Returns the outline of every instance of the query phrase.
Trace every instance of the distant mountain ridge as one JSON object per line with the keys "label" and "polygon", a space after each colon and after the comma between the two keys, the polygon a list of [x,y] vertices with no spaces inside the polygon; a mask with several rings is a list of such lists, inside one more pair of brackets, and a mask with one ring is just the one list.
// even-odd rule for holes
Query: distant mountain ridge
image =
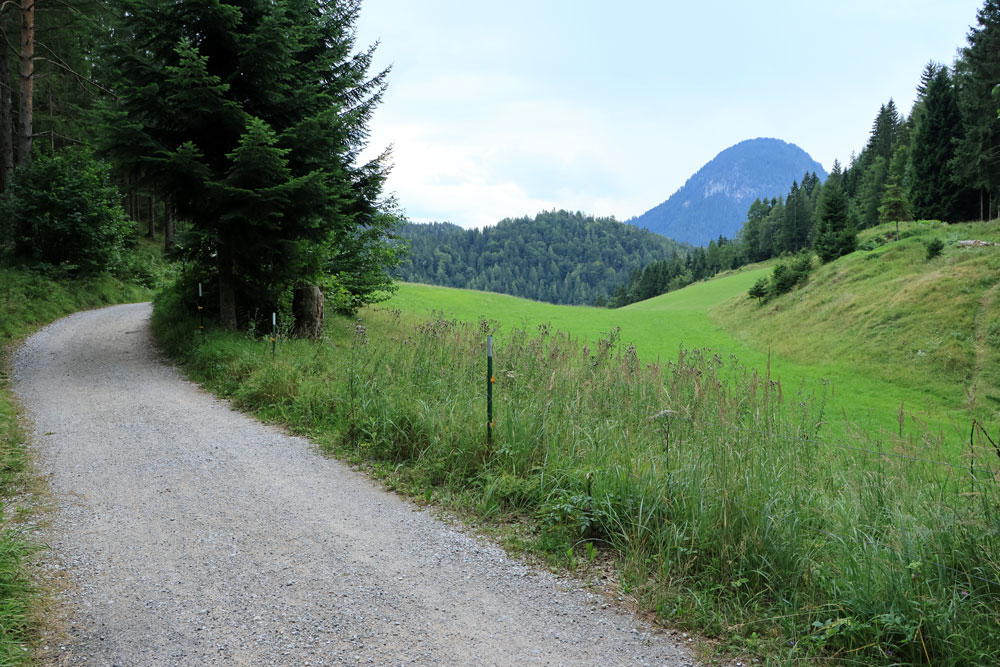
{"label": "distant mountain ridge", "polygon": [[720,236],[735,238],[740,230],[750,206],[755,199],[776,197],[787,193],[793,181],[800,181],[805,174],[814,172],[824,181],[827,175],[822,165],[796,145],[775,138],[756,138],[741,142],[722,151],[693,175],[666,201],[627,222],[681,242],[704,246]]}

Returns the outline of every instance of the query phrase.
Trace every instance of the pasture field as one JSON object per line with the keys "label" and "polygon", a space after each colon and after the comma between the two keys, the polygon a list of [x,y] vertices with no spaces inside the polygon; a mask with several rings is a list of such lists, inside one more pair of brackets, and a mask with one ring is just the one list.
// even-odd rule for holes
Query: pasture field
{"label": "pasture field", "polygon": [[[900,223],[900,239],[894,241],[895,225],[885,225],[862,232],[859,239],[863,249],[816,270],[804,287],[762,307],[741,295],[711,306],[709,314],[739,341],[757,349],[770,348],[775,356],[820,369],[848,394],[844,400],[876,409],[897,408],[904,399],[907,414],[944,430],[950,439],[967,440],[968,427],[973,417],[996,428],[1000,403],[1000,245],[962,246],[959,241],[976,240],[1000,244],[1000,221],[948,225],[932,222]],[[946,244],[942,256],[927,259],[926,244],[936,237]]]}
{"label": "pasture field", "polygon": [[[791,319],[786,316],[779,325],[769,324],[768,314],[802,296],[795,292],[762,307],[745,295],[752,284],[772,270],[768,265],[732,273],[617,310],[575,306],[556,306],[498,294],[403,283],[395,297],[383,306],[426,317],[435,314],[473,323],[483,316],[505,325],[532,328],[545,324],[593,348],[597,341],[615,328],[620,328],[619,342],[624,350],[632,343],[643,363],[672,360],[680,349],[704,349],[725,357],[732,355],[749,368],[778,380],[789,399],[825,403],[823,435],[838,438],[848,431],[859,429],[873,439],[900,432],[901,407],[903,414],[903,431],[917,448],[933,448],[935,454],[955,456],[968,435],[969,421],[963,407],[966,385],[928,388],[917,383],[934,373],[904,376],[895,382],[890,372],[872,372],[872,365],[855,355],[847,358],[832,357],[821,347],[837,334],[828,337],[800,335],[803,328],[789,325],[787,335],[778,328]],[[860,349],[855,333],[848,331],[840,349]],[[786,341],[793,337],[801,343],[794,347]],[[748,323],[756,322],[756,329],[749,330]]]}

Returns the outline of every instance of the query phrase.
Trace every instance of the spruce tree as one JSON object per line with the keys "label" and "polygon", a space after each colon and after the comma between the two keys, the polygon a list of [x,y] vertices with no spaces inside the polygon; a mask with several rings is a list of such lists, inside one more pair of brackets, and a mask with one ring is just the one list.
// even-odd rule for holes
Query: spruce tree
{"label": "spruce tree", "polygon": [[908,150],[905,144],[898,147],[889,167],[888,178],[878,210],[879,222],[903,221],[910,220],[910,210],[903,185],[903,181],[908,160]]}
{"label": "spruce tree", "polygon": [[220,323],[229,328],[286,300],[291,286],[325,281],[336,306],[349,311],[375,296],[351,280],[361,271],[381,272],[394,261],[393,250],[383,250],[395,218],[380,211],[381,188],[386,174],[385,156],[360,165],[357,157],[365,144],[367,123],[383,92],[387,72],[368,75],[373,49],[354,52],[353,26],[359,13],[360,0],[180,0],[168,4],[151,0],[125,0],[113,62],[122,79],[119,87],[122,117],[118,154],[131,154],[137,165],[171,197],[181,216],[191,220],[195,232],[193,260],[218,284]]}
{"label": "spruce tree", "polygon": [[985,204],[987,199],[996,194],[1000,188],[1000,124],[992,91],[1000,80],[1000,0],[988,0],[977,14],[977,24],[968,35],[968,46],[962,50],[961,57],[957,60],[955,77],[958,105],[961,112],[963,128],[950,165],[957,183],[979,191],[979,218],[986,217]]}
{"label": "spruce tree", "polygon": [[794,181],[785,202],[785,210],[779,235],[781,245],[780,252],[796,253],[803,249],[808,244],[808,237],[812,224],[812,218],[806,191]]}
{"label": "spruce tree", "polygon": [[917,92],[916,104],[920,103],[925,99],[930,83],[941,70],[945,69],[944,65],[930,60],[924,67],[921,73],[920,80],[916,88]]}
{"label": "spruce tree", "polygon": [[814,249],[822,262],[827,263],[854,250],[856,246],[856,230],[849,223],[849,203],[842,186],[843,175],[839,162],[835,162],[833,169],[822,188],[817,207],[817,230]]}
{"label": "spruce tree", "polygon": [[887,159],[878,154],[863,176],[858,197],[859,216],[862,228],[872,227],[878,224],[878,210],[881,203],[888,176]]}
{"label": "spruce tree", "polygon": [[955,152],[955,142],[961,135],[961,120],[952,79],[947,69],[941,68],[927,85],[925,96],[917,113],[915,130],[912,137],[911,159],[913,171],[909,197],[916,219],[935,219],[952,222],[962,217],[964,189],[956,184],[952,177],[951,165]]}

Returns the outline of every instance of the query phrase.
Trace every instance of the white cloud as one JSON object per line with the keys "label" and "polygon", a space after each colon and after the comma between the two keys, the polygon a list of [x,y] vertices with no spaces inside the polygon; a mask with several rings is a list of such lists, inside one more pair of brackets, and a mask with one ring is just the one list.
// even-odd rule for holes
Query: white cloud
{"label": "white cloud", "polygon": [[862,0],[813,7],[787,3],[700,5],[624,1],[619,11],[607,16],[600,2],[548,3],[514,0],[502,7],[449,0],[368,0],[361,13],[360,43],[384,37],[377,56],[384,65],[395,62],[389,89],[371,124],[373,152],[393,143],[395,168],[386,186],[415,220],[449,220],[465,226],[479,226],[545,209],[564,208],[626,219],[662,202],[718,152],[744,139],[767,136],[796,143],[829,169],[835,157],[844,162],[863,145],[879,105],[892,96],[905,112],[924,63],[930,59],[949,61],[981,3],[976,0],[916,0],[921,11],[901,11],[907,0],[890,0],[891,11]]}

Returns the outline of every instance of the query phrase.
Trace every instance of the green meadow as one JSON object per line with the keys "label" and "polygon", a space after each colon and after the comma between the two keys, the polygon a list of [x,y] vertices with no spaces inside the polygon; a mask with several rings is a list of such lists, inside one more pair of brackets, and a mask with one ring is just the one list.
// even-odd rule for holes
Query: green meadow
{"label": "green meadow", "polygon": [[[912,448],[933,449],[934,455],[954,457],[967,442],[972,415],[992,424],[993,410],[970,410],[968,393],[974,364],[975,312],[984,294],[996,284],[995,250],[949,248],[932,276],[918,280],[929,293],[907,299],[898,294],[918,284],[914,274],[926,268],[922,259],[924,237],[934,236],[938,227],[911,225],[921,233],[871,253],[861,252],[818,270],[805,288],[762,305],[746,296],[751,284],[771,272],[771,264],[724,275],[618,310],[552,305],[496,294],[405,283],[385,306],[423,317],[434,313],[468,322],[485,316],[507,326],[534,327],[545,323],[591,346],[617,327],[621,346],[634,345],[641,361],[648,363],[675,359],[680,349],[707,349],[724,356],[734,355],[741,363],[779,381],[789,401],[821,401],[825,404],[823,433],[832,438],[857,429],[873,440],[903,433]],[[955,225],[947,231],[950,238],[974,234],[997,237],[995,222],[988,225]],[[830,303],[845,301],[841,288],[851,284],[854,315],[831,310]],[[967,348],[957,350],[940,342],[941,335]],[[940,306],[931,313],[927,302],[931,296]],[[869,239],[886,230],[880,227],[865,234]],[[895,330],[887,329],[886,322],[896,322]]]}

